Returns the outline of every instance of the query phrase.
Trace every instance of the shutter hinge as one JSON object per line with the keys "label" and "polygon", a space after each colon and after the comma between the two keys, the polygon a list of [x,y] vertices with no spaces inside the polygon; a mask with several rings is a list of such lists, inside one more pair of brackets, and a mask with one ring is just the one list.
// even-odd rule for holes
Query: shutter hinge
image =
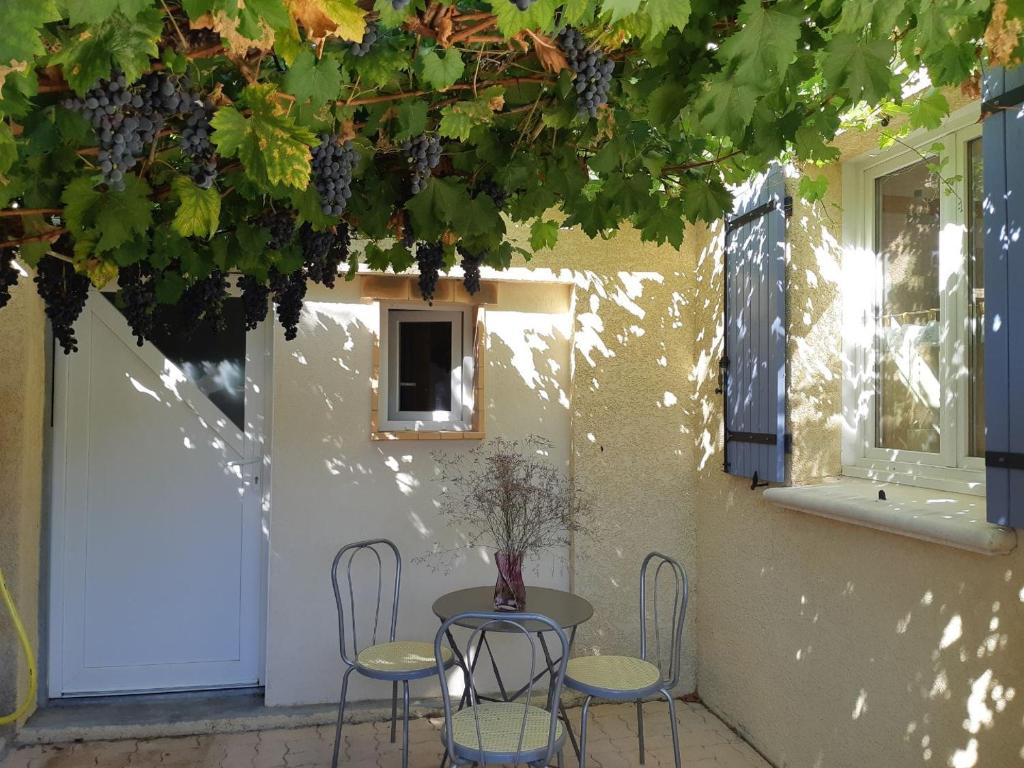
{"label": "shutter hinge", "polygon": [[1012,452],[987,451],[985,455],[985,461],[986,467],[1020,470],[1024,470],[1024,454]]}
{"label": "shutter hinge", "polygon": [[784,214],[787,219],[791,218],[793,214],[793,198],[789,195],[785,195],[783,203],[783,208]]}
{"label": "shutter hinge", "polygon": [[724,356],[720,358],[718,365],[719,369],[718,376],[718,382],[715,391],[716,394],[723,394],[724,392],[726,372],[730,362],[728,356]]}
{"label": "shutter hinge", "polygon": [[1024,102],[1024,85],[1021,85],[983,102],[981,106],[981,116],[984,118],[994,113],[1014,107]]}

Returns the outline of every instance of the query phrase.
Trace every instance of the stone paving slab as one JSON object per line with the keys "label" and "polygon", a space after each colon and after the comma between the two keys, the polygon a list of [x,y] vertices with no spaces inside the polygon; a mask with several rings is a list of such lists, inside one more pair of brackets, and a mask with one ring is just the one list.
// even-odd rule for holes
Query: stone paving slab
{"label": "stone paving slab", "polygon": [[[330,763],[335,728],[323,726],[147,739],[22,746],[0,763],[0,768],[304,768],[326,768]],[[684,768],[772,768],[757,753],[701,704],[677,703],[682,760]],[[588,768],[633,768],[639,764],[635,705],[606,704],[592,707],[587,746]],[[390,724],[380,722],[345,725],[342,765],[363,768],[398,768],[401,764],[401,724],[396,744],[390,744]],[[653,702],[645,705],[646,768],[657,768],[674,766],[668,712],[663,703]],[[438,768],[443,750],[440,741],[441,719],[424,717],[410,722],[410,768]],[[580,709],[569,710],[574,729],[578,734]],[[577,765],[566,748],[567,768]]]}

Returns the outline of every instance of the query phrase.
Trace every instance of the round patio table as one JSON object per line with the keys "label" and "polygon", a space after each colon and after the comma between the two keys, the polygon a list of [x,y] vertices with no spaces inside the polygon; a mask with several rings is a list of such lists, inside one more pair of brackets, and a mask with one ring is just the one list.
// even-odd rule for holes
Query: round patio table
{"label": "round patio table", "polygon": [[[475,667],[481,656],[481,649],[486,648],[499,689],[503,701],[514,701],[525,693],[530,686],[546,674],[554,678],[561,657],[553,659],[544,635],[551,630],[549,626],[528,621],[522,625],[526,630],[536,633],[545,657],[547,668],[536,675],[532,681],[515,692],[506,691],[493,651],[487,639],[488,632],[506,632],[519,631],[514,625],[493,623],[479,633],[475,648],[468,664],[449,628],[446,636],[459,665],[467,676]],[[567,591],[549,588],[526,586],[526,611],[547,616],[568,633],[569,649],[572,650],[577,628],[593,616],[593,606],[585,599]],[[442,623],[460,613],[473,611],[492,612],[497,619],[505,612],[494,611],[494,586],[465,588],[448,593],[434,601],[432,610]],[[560,715],[578,760],[579,747],[564,706],[560,700],[559,705]],[[490,620],[466,619],[454,624],[474,631]],[[468,698],[468,682],[460,701],[459,709],[463,708]]]}

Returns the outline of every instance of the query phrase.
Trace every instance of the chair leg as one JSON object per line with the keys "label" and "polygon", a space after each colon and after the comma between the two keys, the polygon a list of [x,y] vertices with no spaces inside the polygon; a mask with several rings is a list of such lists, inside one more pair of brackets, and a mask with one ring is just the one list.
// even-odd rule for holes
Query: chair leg
{"label": "chair leg", "polygon": [[645,753],[644,738],[644,726],[642,701],[637,701],[636,704],[638,727],[639,759],[640,765],[644,765],[645,761],[644,757]]}
{"label": "chair leg", "polygon": [[393,681],[392,702],[391,725],[390,742],[395,744],[396,738],[397,705],[398,689],[398,681]]}
{"label": "chair leg", "polygon": [[342,728],[347,692],[347,687],[350,674],[354,671],[355,667],[349,667],[343,675],[335,737],[331,764],[332,768],[337,768],[339,761],[339,757],[341,746]]}
{"label": "chair leg", "polygon": [[557,768],[563,768],[564,764],[564,749],[560,749],[557,754]]}
{"label": "chair leg", "polygon": [[581,721],[579,743],[580,749],[579,764],[580,768],[586,768],[586,761],[587,757],[586,752],[587,734],[589,707],[592,700],[592,696],[588,696],[585,700],[581,712]]}
{"label": "chair leg", "polygon": [[671,726],[674,755],[674,760],[675,768],[681,768],[681,764],[680,749],[678,733],[678,725],[676,717],[675,704],[674,700],[670,692],[661,688],[661,693],[665,696],[668,702],[669,711]]}
{"label": "chair leg", "polygon": [[409,752],[409,718],[410,700],[409,683],[407,680],[403,682],[403,755],[402,764],[403,768],[408,768]]}

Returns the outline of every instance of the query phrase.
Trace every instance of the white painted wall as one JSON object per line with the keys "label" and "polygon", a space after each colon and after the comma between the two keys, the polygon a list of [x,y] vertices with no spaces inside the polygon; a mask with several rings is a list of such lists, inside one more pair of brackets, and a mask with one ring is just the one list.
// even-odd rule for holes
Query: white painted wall
{"label": "white painted wall", "polygon": [[[269,706],[336,701],[343,667],[338,656],[336,614],[328,571],[335,551],[347,542],[381,536],[394,540],[405,557],[399,638],[432,640],[439,623],[430,610],[434,600],[447,591],[467,586],[494,585],[495,568],[481,557],[467,559],[449,573],[412,560],[430,550],[435,541],[446,547],[455,542],[455,534],[438,515],[433,451],[465,451],[478,443],[457,441],[370,441],[372,351],[379,328],[379,304],[361,302],[356,283],[341,283],[333,290],[310,290],[297,340],[288,343],[276,329],[273,353],[272,462],[266,667],[266,702]],[[554,443],[553,460],[568,468],[570,453],[570,356],[572,327],[569,287],[560,284],[501,284],[499,305],[487,309],[486,398],[486,432],[510,438],[541,434]],[[548,554],[524,573],[528,584],[569,588],[569,561],[565,552]],[[350,684],[350,701],[389,697],[391,686],[355,677]],[[433,680],[415,685],[412,696],[437,693]]]}

